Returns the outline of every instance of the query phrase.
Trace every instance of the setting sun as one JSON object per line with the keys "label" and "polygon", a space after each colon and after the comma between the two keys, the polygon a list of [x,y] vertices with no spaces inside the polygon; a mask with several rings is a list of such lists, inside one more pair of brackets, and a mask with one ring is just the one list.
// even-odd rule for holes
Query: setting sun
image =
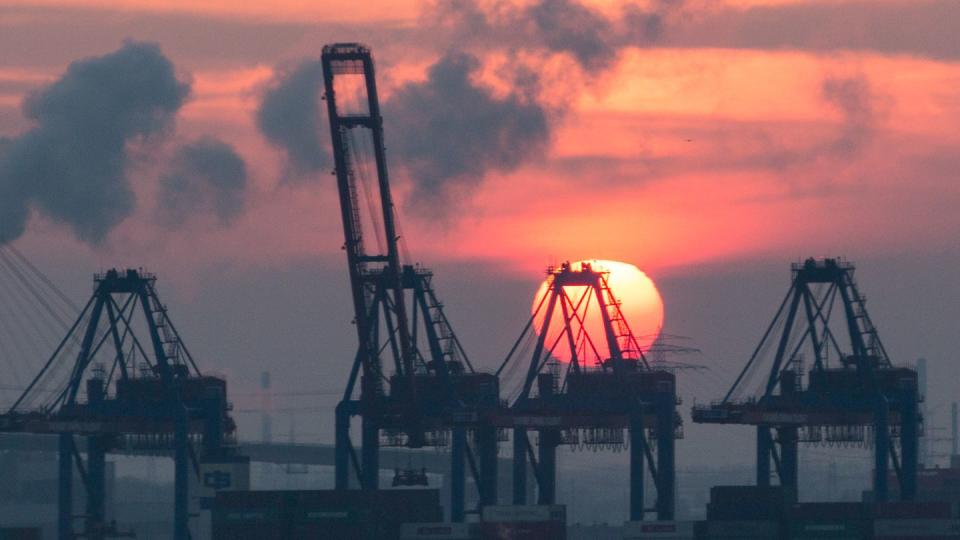
{"label": "setting sun", "polygon": [[[662,299],[653,281],[642,271],[632,264],[607,260],[583,260],[570,263],[572,271],[582,270],[584,264],[590,264],[595,271],[608,272],[607,283],[614,297],[621,302],[621,311],[641,350],[646,351],[659,335],[663,324],[664,308]],[[565,286],[564,289],[573,306],[580,306],[578,322],[573,323],[572,330],[576,336],[587,335],[590,339],[574,339],[588,350],[591,342],[601,356],[600,361],[610,357],[599,306],[594,297],[583,298],[590,289],[585,286]],[[553,312],[545,341],[547,349],[553,347],[553,356],[568,363],[571,358],[570,347],[565,343],[559,343],[563,328],[563,315],[559,308]],[[534,325],[539,336],[544,326],[544,309],[538,309],[550,284],[546,279],[540,286],[534,298],[531,311],[535,316]],[[590,354],[578,353],[578,357],[590,364],[592,351],[584,351]]]}

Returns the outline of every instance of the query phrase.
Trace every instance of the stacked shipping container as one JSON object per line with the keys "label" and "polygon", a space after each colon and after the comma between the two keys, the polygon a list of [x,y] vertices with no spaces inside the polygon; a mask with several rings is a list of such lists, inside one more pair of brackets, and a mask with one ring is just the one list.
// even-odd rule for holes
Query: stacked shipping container
{"label": "stacked shipping container", "polygon": [[552,505],[534,506],[487,506],[482,509],[480,528],[480,535],[482,540],[564,540],[566,536],[566,507],[559,505]]}
{"label": "stacked shipping container", "polygon": [[369,491],[347,490],[324,490],[320,491],[239,491],[218,493],[213,510],[213,535],[215,540],[250,540],[268,538],[282,539],[381,540],[397,540],[400,536],[402,523],[407,522],[436,522],[442,519],[438,490],[391,490]]}

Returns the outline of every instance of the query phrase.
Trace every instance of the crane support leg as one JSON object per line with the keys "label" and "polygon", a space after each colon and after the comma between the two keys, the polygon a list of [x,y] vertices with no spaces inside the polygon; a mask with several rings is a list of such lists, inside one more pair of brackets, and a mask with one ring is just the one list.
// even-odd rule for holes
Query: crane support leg
{"label": "crane support leg", "polygon": [[917,484],[918,456],[918,403],[917,396],[911,391],[907,391],[903,397],[901,408],[901,459],[902,483],[900,491],[901,499],[907,501],[916,500]]}
{"label": "crane support leg", "polygon": [[205,403],[203,445],[204,454],[207,456],[214,456],[222,453],[224,445],[224,416],[223,411],[227,409],[226,397],[220,389],[214,388],[209,388],[205,397]]}
{"label": "crane support leg", "polygon": [[557,464],[556,456],[559,436],[557,429],[542,429],[537,431],[539,439],[538,452],[538,457],[540,473],[538,477],[540,480],[538,494],[538,504],[545,505],[556,504],[556,486]]}
{"label": "crane support leg", "polygon": [[656,415],[657,423],[656,429],[657,437],[657,500],[656,507],[658,520],[669,521],[674,519],[675,511],[675,444],[674,433],[675,429],[674,418],[676,404],[675,389],[672,383],[669,388],[659,389],[655,398]]}
{"label": "crane support leg", "polygon": [[629,430],[630,448],[630,521],[640,521],[644,519],[644,495],[645,441],[642,411],[636,410],[630,416],[630,426]]}
{"label": "crane support leg", "polygon": [[361,450],[361,489],[368,490],[375,490],[379,488],[379,428],[374,418],[367,416],[362,417]]}
{"label": "crane support leg", "polygon": [[757,446],[756,450],[757,454],[756,479],[756,485],[765,487],[770,485],[771,472],[770,461],[770,457],[772,445],[770,430],[767,426],[759,425],[757,428]]}
{"label": "crane support leg", "polygon": [[480,505],[496,505],[498,500],[497,487],[497,431],[495,426],[484,426],[476,429],[477,447],[480,465]]}
{"label": "crane support leg", "polygon": [[349,488],[349,462],[350,456],[349,441],[351,416],[346,402],[341,401],[337,406],[335,410],[335,489],[340,490],[345,490]]}
{"label": "crane support leg", "polygon": [[875,445],[874,451],[875,455],[874,474],[874,490],[875,502],[886,502],[888,498],[888,487],[887,482],[889,458],[889,451],[888,404],[886,398],[880,398],[877,404],[874,421]]}
{"label": "crane support leg", "polygon": [[73,500],[73,439],[70,433],[62,433],[58,435],[59,441],[58,453],[59,457],[58,524],[58,534],[59,540],[73,540],[74,536],[72,528]]}
{"label": "crane support leg", "polygon": [[451,460],[450,513],[452,522],[463,522],[465,518],[465,456],[467,441],[466,428],[462,427],[454,427],[452,431],[451,454]]}
{"label": "crane support leg", "polygon": [[188,521],[189,517],[188,510],[189,499],[188,486],[189,463],[187,413],[183,405],[179,404],[176,412],[174,446],[175,444],[174,469],[174,540],[189,540],[189,534]]}
{"label": "crane support leg", "polygon": [[[779,426],[777,430],[777,436],[780,446],[780,483],[784,488],[787,499],[795,503],[798,499],[798,463],[799,459],[798,436],[798,428],[794,426]],[[787,368],[780,373],[780,394],[786,397],[795,395],[798,390],[799,379],[797,371]]]}
{"label": "crane support leg", "polygon": [[777,430],[781,450],[780,454],[781,458],[780,476],[781,484],[784,488],[787,499],[792,502],[796,502],[798,498],[798,432],[796,427],[781,426]]}
{"label": "crane support leg", "polygon": [[103,435],[92,435],[86,437],[87,447],[87,466],[88,478],[86,510],[86,528],[88,537],[97,540],[103,539],[102,530],[105,523],[105,501],[106,465],[105,459],[106,455],[105,441]]}
{"label": "crane support leg", "polygon": [[527,501],[527,446],[529,443],[527,433],[527,429],[523,427],[514,428],[513,447],[513,474],[512,478],[513,494],[512,500],[514,505],[525,505]]}

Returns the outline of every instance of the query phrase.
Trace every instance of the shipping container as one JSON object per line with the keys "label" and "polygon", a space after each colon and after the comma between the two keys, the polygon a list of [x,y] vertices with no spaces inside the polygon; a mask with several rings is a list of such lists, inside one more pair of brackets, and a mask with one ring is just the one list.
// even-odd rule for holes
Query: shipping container
{"label": "shipping container", "polygon": [[41,529],[33,527],[4,527],[0,529],[0,540],[41,540]]}
{"label": "shipping container", "polygon": [[635,521],[631,522],[625,522],[623,526],[623,534],[622,538],[625,540],[694,540],[695,536],[694,522],[686,521]]}
{"label": "shipping container", "polygon": [[519,521],[517,522],[486,522],[480,523],[480,540],[566,540],[566,525],[558,521]]}
{"label": "shipping container", "polygon": [[786,516],[788,520],[796,521],[811,520],[836,521],[865,520],[872,518],[873,506],[857,502],[839,502],[819,503],[813,502],[811,503],[801,503],[789,505],[786,510]]}
{"label": "shipping container", "polygon": [[479,524],[475,523],[408,523],[402,525],[400,538],[403,540],[420,540],[424,539],[433,540],[474,540],[479,538]]}
{"label": "shipping container", "polygon": [[805,540],[809,539],[826,540],[855,540],[868,539],[870,535],[870,523],[860,520],[847,520],[812,519],[808,520],[790,520],[786,523],[787,537],[791,540]]}
{"label": "shipping container", "polygon": [[950,539],[960,539],[960,520],[952,519],[878,519],[873,523],[874,538],[886,540],[913,538],[933,540]]}
{"label": "shipping container", "polygon": [[507,523],[516,522],[539,522],[554,521],[566,524],[566,507],[562,505],[490,505],[482,508],[481,518],[485,522]]}
{"label": "shipping container", "polygon": [[782,538],[780,522],[768,520],[762,521],[731,521],[705,521],[705,537],[711,540],[718,539],[778,540]]}
{"label": "shipping container", "polygon": [[237,491],[217,493],[213,509],[213,536],[215,540],[238,540],[272,538],[283,539],[323,539],[394,540],[400,537],[402,523],[408,522],[439,522],[443,517],[438,490],[384,490],[372,491],[350,490],[306,490],[302,491]]}
{"label": "shipping container", "polygon": [[725,520],[730,521],[758,521],[779,520],[783,514],[786,504],[786,492],[779,486],[716,486],[710,489],[710,500],[707,506],[707,517],[709,521]]}
{"label": "shipping container", "polygon": [[622,526],[606,524],[589,524],[575,523],[568,525],[566,531],[568,540],[623,540]]}
{"label": "shipping container", "polygon": [[710,502],[721,502],[726,501],[739,502],[749,502],[759,500],[785,500],[785,490],[780,486],[733,485],[715,486],[710,489]]}
{"label": "shipping container", "polygon": [[875,507],[875,519],[901,519],[946,520],[958,518],[957,507],[956,503],[941,501],[919,502],[904,502],[897,502],[878,503]]}

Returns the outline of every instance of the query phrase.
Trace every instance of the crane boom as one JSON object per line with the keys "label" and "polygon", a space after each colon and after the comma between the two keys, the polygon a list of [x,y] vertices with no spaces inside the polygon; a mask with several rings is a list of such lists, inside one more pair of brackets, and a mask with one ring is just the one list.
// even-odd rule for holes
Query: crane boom
{"label": "crane boom", "polygon": [[[432,287],[432,272],[418,265],[400,264],[394,204],[391,196],[384,149],[383,121],[378,100],[372,56],[368,47],[353,43],[325,45],[322,56],[326,100],[349,271],[357,335],[359,344],[343,398],[336,408],[335,486],[347,490],[351,471],[355,472],[361,489],[378,490],[379,446],[451,446],[451,520],[463,521],[465,510],[465,464],[468,456],[476,455],[480,466],[471,468],[481,503],[496,503],[498,430],[489,419],[501,408],[497,375],[475,372],[452,328]],[[421,470],[395,470],[394,485],[423,485],[428,481]],[[358,457],[351,440],[351,417],[361,417],[360,453]],[[395,372],[386,373],[381,357],[393,357]],[[366,235],[372,231],[379,249],[371,251]],[[370,182],[369,168],[375,169],[376,183]],[[359,398],[355,395],[356,383],[361,372]],[[367,200],[361,209],[361,193]]]}
{"label": "crane boom", "polygon": [[[372,55],[367,47],[359,44],[345,43],[324,46],[322,57],[326,99],[345,240],[353,297],[356,324],[360,346],[359,353],[366,379],[382,379],[374,328],[377,321],[375,310],[377,284],[381,290],[389,290],[392,302],[384,303],[394,321],[396,341],[399,348],[398,375],[408,380],[413,389],[414,352],[407,316],[398,247],[394,208],[389,183],[384,146],[383,124],[377,92]],[[376,171],[385,253],[368,254],[364,249],[362,221],[357,193],[358,166],[355,149],[351,145],[352,129],[364,129],[372,142]],[[366,113],[344,114],[338,107],[335,85],[337,75],[363,75]]]}

